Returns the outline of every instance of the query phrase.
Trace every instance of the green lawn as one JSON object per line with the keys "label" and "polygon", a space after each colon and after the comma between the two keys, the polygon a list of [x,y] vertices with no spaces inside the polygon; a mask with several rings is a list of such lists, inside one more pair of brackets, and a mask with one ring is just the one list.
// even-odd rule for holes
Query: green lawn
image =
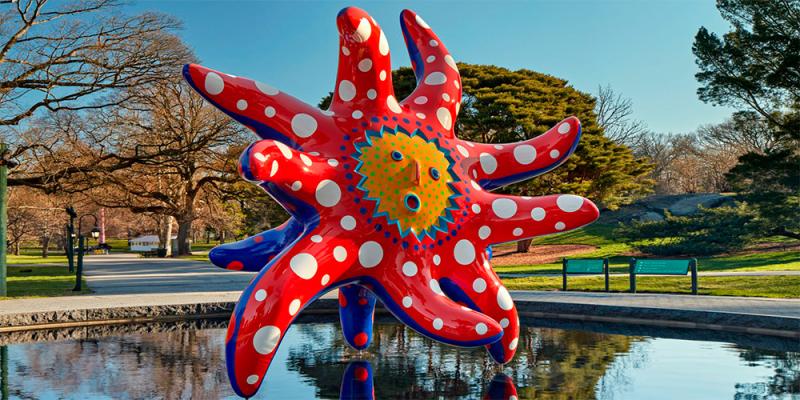
{"label": "green lawn", "polygon": [[39,267],[35,266],[23,267],[8,267],[8,297],[0,297],[0,299],[4,299],[26,297],[37,297],[68,296],[80,294],[91,293],[84,280],[82,284],[83,291],[79,292],[73,292],[72,289],[75,284],[75,274],[68,272],[66,267]]}
{"label": "green lawn", "polygon": [[51,255],[47,258],[43,258],[39,252],[34,255],[28,254],[22,254],[18,256],[9,254],[7,257],[7,263],[12,265],[41,264],[49,264],[66,265],[67,259],[65,255],[61,254],[55,255]]}
{"label": "green lawn", "polygon": [[[592,245],[596,247],[595,251],[577,256],[575,258],[599,258],[608,257],[611,272],[624,273],[628,271],[629,254],[633,254],[634,250],[627,244],[615,242],[613,232],[615,226],[595,224],[582,229],[537,239],[532,244],[537,245],[572,244]],[[698,271],[779,271],[800,270],[800,252],[794,251],[771,251],[757,253],[711,257],[698,257]],[[546,264],[503,266],[496,266],[495,270],[499,273],[548,273],[552,274],[561,273],[561,262]],[[782,242],[788,246],[792,243]]]}
{"label": "green lawn", "polygon": [[[732,277],[700,277],[698,284],[698,293],[704,295],[785,298],[800,298],[800,276],[736,276]],[[681,293],[690,294],[691,283],[689,277],[660,277],[637,277],[637,292],[674,293]],[[511,290],[560,290],[562,282],[562,277],[534,277],[503,279],[503,283]],[[603,277],[599,276],[569,277],[568,284],[568,289],[572,291],[602,291],[604,287]],[[610,275],[610,290],[614,292],[627,292],[629,288],[629,279],[627,275]]]}

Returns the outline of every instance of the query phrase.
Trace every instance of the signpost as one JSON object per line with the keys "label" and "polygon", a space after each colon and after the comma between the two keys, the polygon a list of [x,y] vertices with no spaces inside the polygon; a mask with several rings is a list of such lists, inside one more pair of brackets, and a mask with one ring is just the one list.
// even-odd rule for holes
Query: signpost
{"label": "signpost", "polygon": [[6,158],[7,154],[7,147],[5,143],[0,142],[0,297],[7,297],[7,266],[6,262],[7,244],[7,177],[9,168],[15,167],[17,163]]}

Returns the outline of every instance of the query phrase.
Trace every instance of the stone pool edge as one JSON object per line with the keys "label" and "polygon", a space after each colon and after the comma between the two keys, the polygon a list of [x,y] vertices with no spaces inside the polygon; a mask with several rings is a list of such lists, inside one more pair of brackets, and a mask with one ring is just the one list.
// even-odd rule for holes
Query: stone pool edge
{"label": "stone pool edge", "polygon": [[[513,296],[521,318],[535,318],[622,324],[731,332],[800,339],[800,318],[721,311],[707,311],[634,306],[602,305],[579,303],[523,299]],[[0,314],[0,333],[107,325],[206,319],[227,319],[236,304],[232,301],[213,301],[185,304],[161,304],[25,312]],[[334,315],[338,313],[338,303],[336,299],[327,296],[318,300],[304,310],[302,314],[307,319],[317,315]],[[380,306],[377,312],[386,313]]]}

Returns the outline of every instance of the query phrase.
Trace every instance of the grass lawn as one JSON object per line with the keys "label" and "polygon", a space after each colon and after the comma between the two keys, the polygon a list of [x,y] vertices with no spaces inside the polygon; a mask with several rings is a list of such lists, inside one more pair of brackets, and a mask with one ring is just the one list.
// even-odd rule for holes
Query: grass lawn
{"label": "grass lawn", "polygon": [[[702,295],[762,297],[781,298],[800,298],[800,276],[734,276],[732,277],[700,277],[698,284],[698,293]],[[637,292],[647,292],[687,294],[691,294],[691,282],[689,277],[658,277],[637,277]],[[503,282],[509,290],[560,290],[562,282],[561,277],[533,277],[503,279]],[[568,288],[572,291],[602,291],[604,287],[603,277],[597,276],[587,277],[569,277],[568,282]],[[629,288],[629,279],[627,275],[610,275],[610,290],[614,292],[627,292]]]}
{"label": "grass lawn", "polygon": [[70,296],[80,294],[91,293],[84,280],[82,286],[83,290],[80,292],[73,292],[72,289],[75,284],[75,277],[74,273],[69,273],[65,267],[39,267],[35,266],[23,267],[8,267],[8,297],[0,297],[0,300],[4,299],[26,297],[37,297]]}
{"label": "grass lawn", "polygon": [[9,254],[7,257],[7,263],[12,265],[39,264],[51,264],[66,265],[67,261],[66,256],[62,254],[58,255],[51,255],[47,258],[43,258],[40,253],[34,254],[22,254],[18,256]]}
{"label": "grass lawn", "polygon": [[[630,256],[626,255],[636,253],[627,243],[616,243],[613,232],[615,226],[595,224],[574,231],[548,236],[534,240],[533,245],[578,244],[596,246],[595,250],[589,253],[579,255],[574,258],[609,258],[611,272],[620,273],[627,273]],[[698,257],[698,271],[779,271],[800,270],[800,251],[765,251],[756,253],[731,255],[712,257]],[[496,266],[495,270],[499,273],[547,273],[554,274],[561,273],[561,262],[546,264],[501,266]],[[792,243],[784,243],[788,246]],[[501,251],[506,249],[501,247]]]}

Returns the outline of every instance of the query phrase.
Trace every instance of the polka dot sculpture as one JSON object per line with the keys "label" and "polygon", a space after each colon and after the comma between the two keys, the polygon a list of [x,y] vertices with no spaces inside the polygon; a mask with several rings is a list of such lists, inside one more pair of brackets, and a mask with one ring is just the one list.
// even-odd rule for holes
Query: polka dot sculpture
{"label": "polka dot sculpture", "polygon": [[488,246],[581,227],[599,217],[593,202],[571,194],[523,198],[490,193],[491,190],[545,173],[563,163],[576,147],[581,133],[579,121],[571,116],[537,138],[510,144],[478,144],[456,138],[454,130],[462,98],[460,76],[453,57],[421,17],[408,10],[402,12],[401,25],[417,80],[417,88],[405,100],[397,100],[393,92],[388,44],[383,31],[369,15],[357,8],[345,8],[337,17],[340,40],[337,82],[329,110],[320,110],[266,84],[187,64],[184,77],[207,100],[263,138],[247,148],[240,159],[240,172],[246,179],[258,183],[292,215],[291,219],[276,229],[213,250],[210,256],[214,263],[230,269],[260,271],[242,295],[230,320],[226,342],[228,369],[233,388],[240,396],[251,397],[259,388],[282,337],[298,312],[324,293],[338,286],[341,322],[347,342],[359,350],[370,345],[373,309],[377,298],[401,321],[431,339],[459,346],[485,346],[499,364],[510,361],[518,344],[519,324],[513,301],[490,266]]}

